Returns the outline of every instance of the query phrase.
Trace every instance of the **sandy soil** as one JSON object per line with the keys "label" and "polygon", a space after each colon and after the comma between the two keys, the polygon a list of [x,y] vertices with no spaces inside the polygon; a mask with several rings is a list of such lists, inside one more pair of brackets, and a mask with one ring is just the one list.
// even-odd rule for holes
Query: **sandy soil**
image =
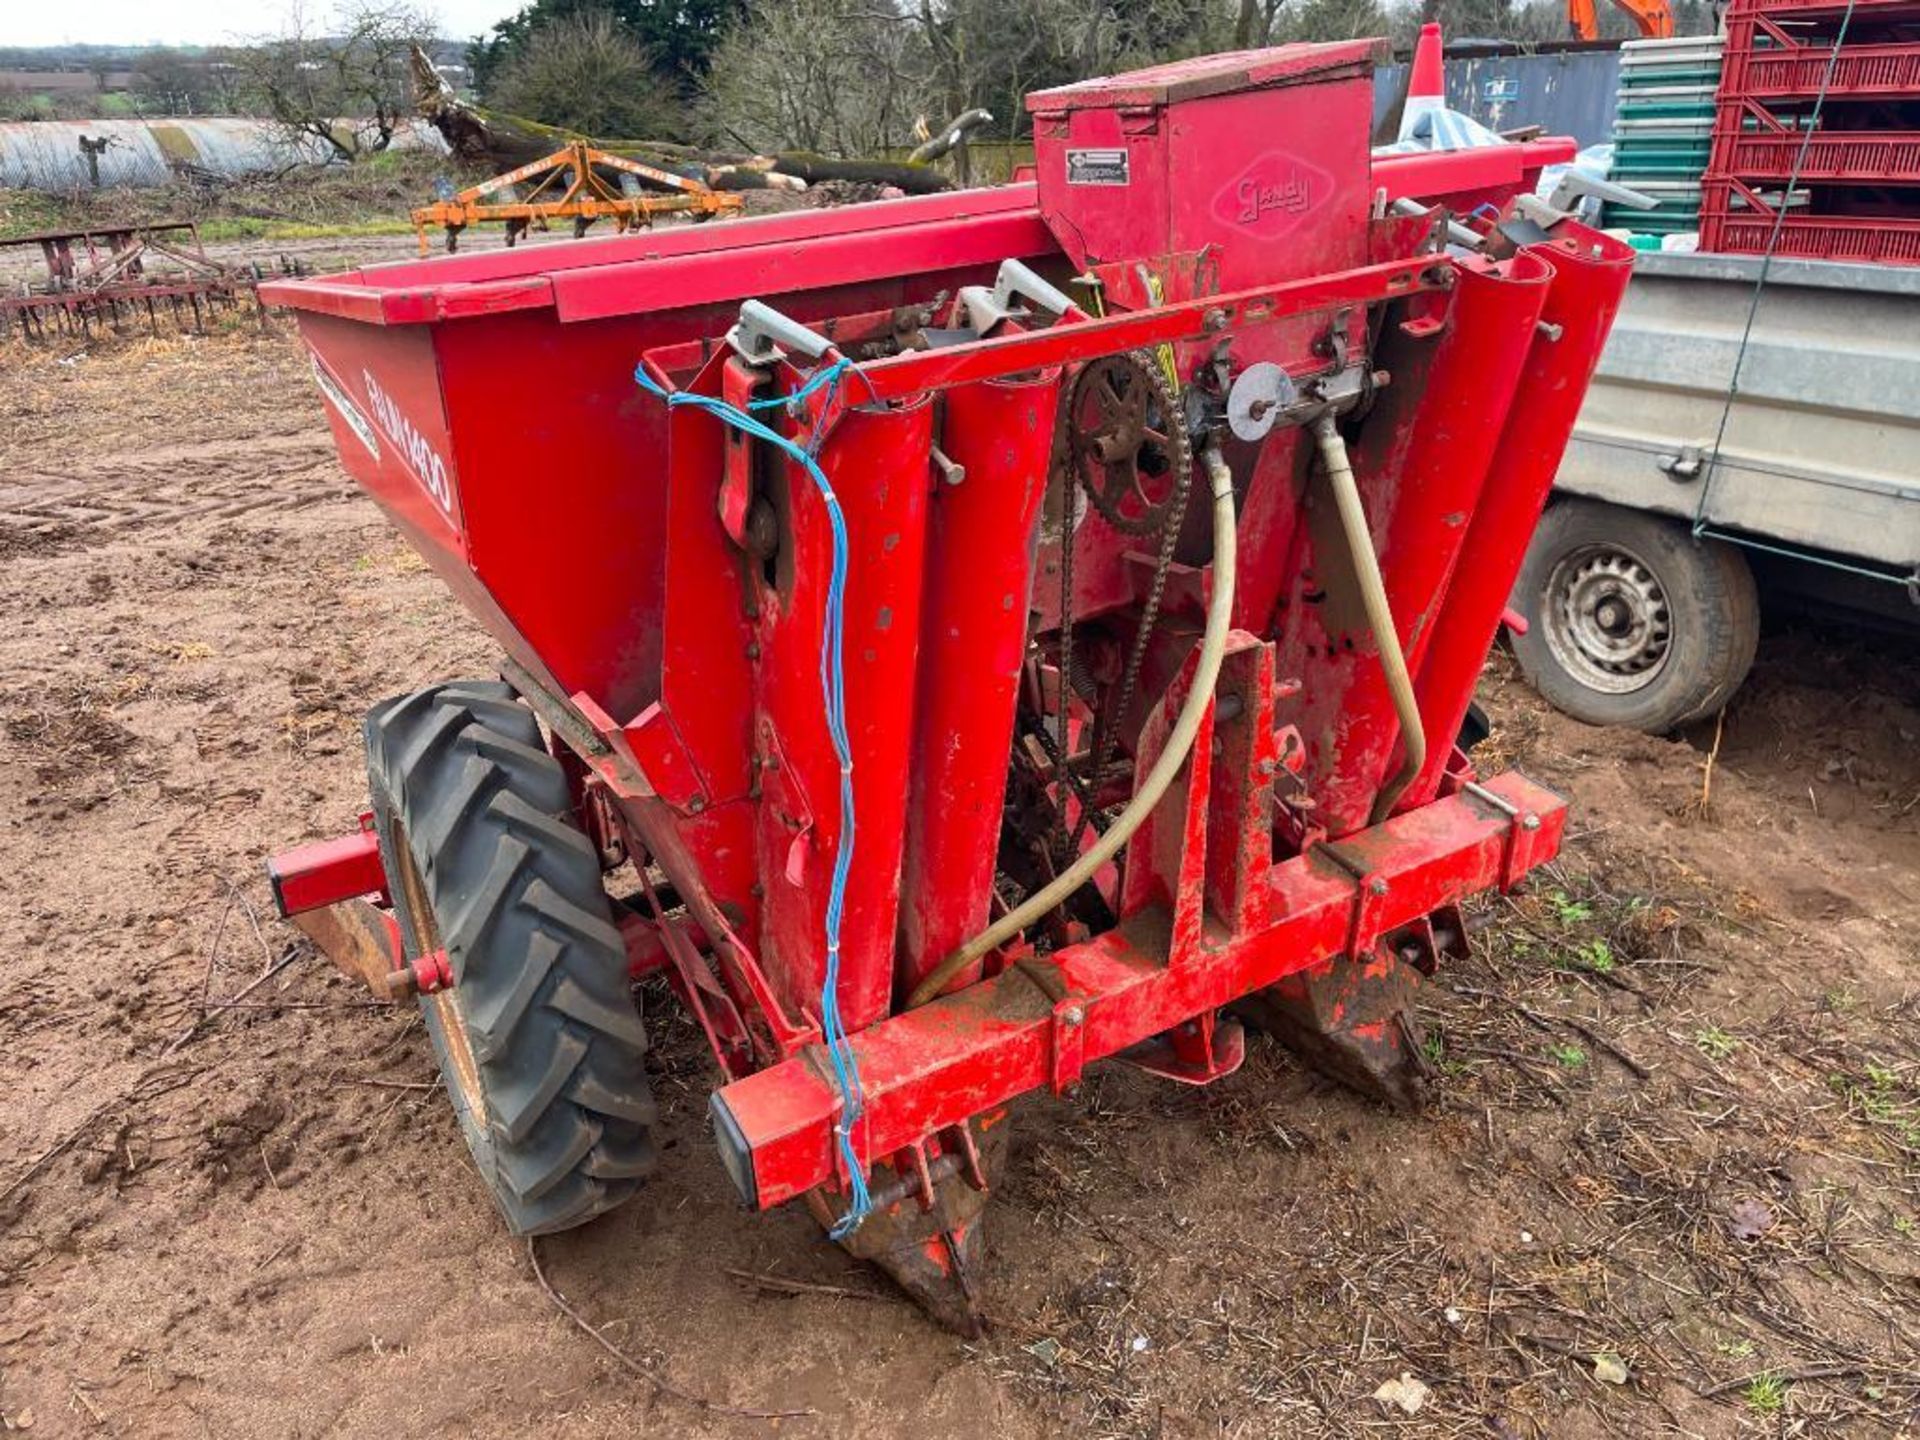
{"label": "sandy soil", "polygon": [[[669,1163],[639,1203],[539,1250],[551,1285],[641,1367],[631,1374],[556,1309],[472,1177],[415,1015],[369,1002],[271,915],[260,861],[273,848],[341,830],[364,800],[357,725],[371,702],[437,678],[487,673],[491,648],[338,470],[294,342],[238,335],[0,352],[0,1426],[57,1435],[1043,1436],[1899,1436],[1920,1422],[1920,1010],[1920,673],[1909,646],[1830,630],[1776,629],[1723,729],[1672,741],[1590,730],[1545,710],[1496,658],[1487,681],[1497,754],[1572,792],[1578,813],[1565,859],[1524,898],[1493,904],[1479,955],[1428,988],[1425,1014],[1444,1099],[1423,1119],[1397,1118],[1343,1095],[1258,1041],[1240,1074],[1190,1092],[1105,1066],[1073,1100],[1028,1103],[992,1217],[991,1338],[972,1346],[935,1330],[794,1214],[740,1214],[704,1129],[709,1067],[689,1027],[651,996]],[[646,1374],[719,1403],[817,1412],[778,1422],[731,1417],[658,1392]],[[1370,1398],[1404,1371],[1431,1389],[1411,1416]]]}

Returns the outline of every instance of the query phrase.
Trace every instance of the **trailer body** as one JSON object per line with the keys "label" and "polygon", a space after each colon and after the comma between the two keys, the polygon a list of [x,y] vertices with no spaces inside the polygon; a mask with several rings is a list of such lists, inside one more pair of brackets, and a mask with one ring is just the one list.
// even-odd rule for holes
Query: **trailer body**
{"label": "trailer body", "polygon": [[1752,658],[1762,596],[1808,601],[1920,633],[1920,273],[1901,267],[1697,253],[1660,253],[1641,256],[1555,482],[1556,508],[1541,529],[1513,603],[1529,630],[1515,642],[1523,664],[1547,695],[1580,718],[1662,731],[1710,714],[1732,697]]}

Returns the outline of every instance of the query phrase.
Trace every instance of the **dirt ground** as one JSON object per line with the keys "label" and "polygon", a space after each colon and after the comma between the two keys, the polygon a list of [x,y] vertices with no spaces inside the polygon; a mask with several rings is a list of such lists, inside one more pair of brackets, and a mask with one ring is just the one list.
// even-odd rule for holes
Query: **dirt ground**
{"label": "dirt ground", "polygon": [[[1723,728],[1671,741],[1593,730],[1546,711],[1496,657],[1484,688],[1498,725],[1490,749],[1572,794],[1576,816],[1565,858],[1523,897],[1489,903],[1479,954],[1427,987],[1424,1019],[1443,1098],[1424,1118],[1400,1118],[1343,1095],[1258,1039],[1238,1075],[1196,1092],[1102,1066],[1073,1100],[1026,1103],[991,1217],[990,1338],[972,1345],[935,1330],[795,1213],[741,1214],[705,1129],[710,1068],[691,1029],[650,993],[668,1162],[638,1203],[538,1249],[551,1287],[634,1363],[625,1369],[555,1306],[474,1179],[415,1014],[370,1002],[271,916],[261,860],[273,848],[341,831],[364,801],[358,721],[372,702],[438,678],[489,673],[491,647],[338,469],[297,342],[280,334],[0,349],[0,1393],[0,1427],[53,1435],[1047,1436],[1901,1436],[1920,1424],[1920,672],[1910,645],[1824,626],[1775,625]],[[742,1418],[663,1393],[648,1376],[716,1404],[810,1412],[778,1420]],[[1372,1398],[1403,1374],[1429,1390],[1414,1414]]]}

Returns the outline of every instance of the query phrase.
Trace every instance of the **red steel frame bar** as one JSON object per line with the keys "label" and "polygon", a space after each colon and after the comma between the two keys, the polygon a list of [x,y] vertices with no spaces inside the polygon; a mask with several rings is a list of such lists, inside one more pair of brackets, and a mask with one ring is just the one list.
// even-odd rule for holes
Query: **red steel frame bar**
{"label": "red steel frame bar", "polygon": [[[1128,925],[873,1025],[851,1038],[867,1102],[857,1148],[877,1159],[1038,1088],[1069,1089],[1087,1062],[1114,1054],[1290,975],[1340,955],[1362,954],[1378,937],[1415,923],[1464,894],[1493,886],[1505,889],[1556,852],[1565,826],[1565,801],[1516,773],[1508,773],[1343,840],[1336,859],[1319,849],[1273,866],[1267,875],[1275,921],[1249,934],[1227,934],[1215,919],[1192,952],[1167,960],[1164,931],[1138,935]],[[733,1082],[712,1097],[717,1132],[731,1172],[752,1204],[765,1210],[840,1178],[834,1134],[841,1098],[825,1067],[809,1052]]]}
{"label": "red steel frame bar", "polygon": [[1046,330],[1020,332],[973,343],[903,354],[858,367],[865,384],[847,387],[851,399],[897,400],[933,389],[998,378],[1105,354],[1204,339],[1246,325],[1263,325],[1305,313],[1348,305],[1366,305],[1450,284],[1451,268],[1443,257],[1419,255],[1298,281],[1195,299],[1150,310],[1123,312],[1103,318],[1064,322]]}

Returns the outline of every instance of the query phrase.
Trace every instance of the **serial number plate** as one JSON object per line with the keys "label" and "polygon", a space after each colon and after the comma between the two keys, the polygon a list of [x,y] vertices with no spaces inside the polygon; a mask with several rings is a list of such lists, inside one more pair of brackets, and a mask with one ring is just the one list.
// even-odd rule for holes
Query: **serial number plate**
{"label": "serial number plate", "polygon": [[1130,158],[1128,150],[1121,148],[1104,148],[1100,149],[1070,149],[1066,152],[1067,166],[1067,183],[1071,185],[1106,186],[1127,186],[1130,182]]}

